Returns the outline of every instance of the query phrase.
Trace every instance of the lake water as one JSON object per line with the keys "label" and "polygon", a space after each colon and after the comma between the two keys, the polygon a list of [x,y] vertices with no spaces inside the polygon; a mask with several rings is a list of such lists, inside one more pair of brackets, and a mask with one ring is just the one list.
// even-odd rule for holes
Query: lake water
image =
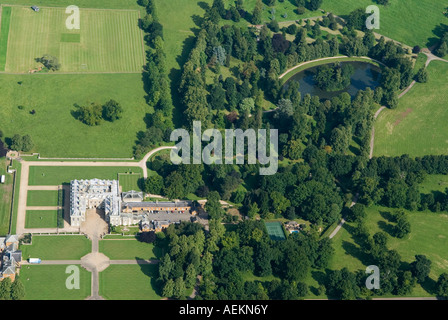
{"label": "lake water", "polygon": [[364,90],[369,86],[372,90],[379,86],[381,75],[381,69],[373,64],[365,62],[341,62],[341,65],[346,64],[350,64],[354,67],[355,71],[351,78],[351,84],[343,90],[329,92],[319,89],[315,84],[313,78],[317,70],[318,66],[309,68],[298,73],[289,79],[285,84],[286,87],[290,81],[297,81],[301,84],[299,90],[303,98],[308,92],[312,97],[316,95],[323,99],[330,99],[344,92],[348,92],[353,98],[359,90]]}

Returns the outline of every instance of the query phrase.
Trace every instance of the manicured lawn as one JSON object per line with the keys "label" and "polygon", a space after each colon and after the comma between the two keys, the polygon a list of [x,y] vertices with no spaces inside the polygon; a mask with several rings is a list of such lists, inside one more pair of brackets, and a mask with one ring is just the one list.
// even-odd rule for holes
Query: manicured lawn
{"label": "manicured lawn", "polygon": [[95,167],[55,167],[35,166],[31,166],[29,173],[29,185],[57,185],[68,184],[71,180],[78,179],[92,179],[96,178],[101,179],[117,179],[118,173],[133,172],[140,173],[143,171],[138,167]]}
{"label": "manicured lawn", "polygon": [[[2,90],[2,101],[0,111],[0,125],[5,137],[11,138],[15,134],[30,135],[35,145],[34,150],[40,153],[43,157],[130,158],[133,154],[133,147],[137,138],[137,133],[146,129],[144,118],[147,113],[153,113],[146,103],[141,74],[62,74],[16,75],[0,74],[0,86]],[[88,126],[77,119],[75,104],[86,105],[95,102],[102,104],[111,99],[117,101],[123,107],[123,117],[115,122],[103,121],[99,126]],[[30,114],[31,109],[36,111],[35,115]],[[23,110],[18,109],[19,105],[25,106]]]}
{"label": "manicured lawn", "polygon": [[66,288],[66,280],[70,275],[72,273],[65,273],[67,265],[29,265],[27,266],[22,266],[20,273],[21,280],[25,287],[26,294],[25,299],[28,300],[82,300],[91,295],[91,273],[79,266],[80,284],[80,288],[70,290]]}
{"label": "manicured lawn", "polygon": [[448,25],[448,19],[442,14],[447,5],[445,1],[441,0],[421,0],[391,1],[388,6],[378,5],[375,1],[369,0],[340,0],[336,1],[332,0],[324,0],[321,8],[343,17],[352,11],[359,8],[365,9],[368,5],[377,5],[380,10],[380,29],[375,31],[381,34],[408,45],[413,46],[418,45],[422,47],[432,46],[439,36],[440,24]]}
{"label": "manicured lawn", "polygon": [[[14,6],[12,8],[6,64],[6,72],[27,73],[31,69],[36,69],[40,64],[34,60],[46,53],[57,57],[61,65],[60,72],[140,72],[144,63],[144,55],[141,29],[138,27],[139,11],[121,10],[80,9],[80,17],[82,26],[78,29],[68,30],[65,23],[68,16],[65,12],[65,8],[40,7],[40,11],[36,13],[28,6]],[[67,37],[72,37],[77,35],[79,42],[65,41]]]}
{"label": "manicured lawn", "polygon": [[58,191],[52,191],[54,190],[49,191],[45,190],[29,190],[27,196],[27,206],[57,206],[58,204]]}
{"label": "manicured lawn", "polygon": [[0,176],[5,174],[5,184],[0,184],[0,234],[3,235],[8,234],[10,221],[11,203],[12,198],[13,180],[13,175],[6,173],[6,162],[5,158],[0,158]]}
{"label": "manicured lawn", "polygon": [[57,228],[57,210],[27,210],[26,213],[25,228]]}
{"label": "manicured lawn", "polygon": [[141,174],[119,174],[119,183],[122,188],[122,192],[125,192],[133,190],[136,191],[141,191],[140,187],[139,186],[139,181],[142,177]]}
{"label": "manicured lawn", "polygon": [[32,245],[22,245],[21,247],[23,259],[34,258],[40,258],[43,260],[77,260],[87,254],[91,251],[91,241],[82,235],[70,235],[65,236],[32,236]]}
{"label": "manicured lawn", "polygon": [[446,75],[448,74],[448,63],[437,61],[432,61],[428,67],[429,81],[422,84],[418,83],[405,95],[400,100],[397,108],[393,110],[388,109],[383,111],[377,119],[375,125],[375,137],[374,156],[398,156],[404,154],[408,154],[411,156],[422,156],[431,154],[435,155],[442,154],[448,154],[448,128],[445,121],[448,117],[448,84]]}
{"label": "manicured lawn", "polygon": [[101,240],[99,243],[99,251],[103,253],[107,256],[112,260],[122,260],[145,259],[155,259],[160,256],[160,248],[156,247],[152,244],[142,242],[133,239],[129,236],[130,240]]}
{"label": "manicured lawn", "polygon": [[119,300],[158,300],[162,298],[159,294],[158,290],[154,289],[155,281],[158,276],[158,265],[111,265],[99,274],[99,293],[104,299]]}
{"label": "manicured lawn", "polygon": [[81,8],[92,8],[115,9],[139,9],[140,7],[135,0],[16,0],[12,1],[7,1],[16,5],[20,5],[29,6],[36,5],[40,7],[44,6],[55,7],[66,7],[70,5],[75,5]]}
{"label": "manicured lawn", "polygon": [[15,194],[13,206],[13,215],[11,224],[11,228],[10,232],[11,234],[15,234],[16,230],[17,217],[18,207],[18,196],[20,188],[21,165],[21,163],[17,161],[14,160],[12,164],[13,169],[17,170],[16,171],[15,176],[16,174],[16,179],[14,187],[14,194]]}
{"label": "manicured lawn", "polygon": [[5,71],[6,60],[7,52],[7,47],[10,24],[11,12],[11,7],[2,7],[1,10],[1,14],[0,37],[0,71]]}

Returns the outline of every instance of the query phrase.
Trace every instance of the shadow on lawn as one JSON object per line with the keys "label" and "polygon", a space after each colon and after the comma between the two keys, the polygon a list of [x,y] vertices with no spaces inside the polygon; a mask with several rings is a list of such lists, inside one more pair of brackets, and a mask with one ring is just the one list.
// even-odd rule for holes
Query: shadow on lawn
{"label": "shadow on lawn", "polygon": [[[158,269],[158,265],[156,264],[139,264],[140,268],[143,273],[151,279],[151,286],[154,290],[157,295],[162,296],[162,292],[161,283],[158,279],[159,275]],[[139,257],[135,257],[135,260],[144,260],[144,258]]]}

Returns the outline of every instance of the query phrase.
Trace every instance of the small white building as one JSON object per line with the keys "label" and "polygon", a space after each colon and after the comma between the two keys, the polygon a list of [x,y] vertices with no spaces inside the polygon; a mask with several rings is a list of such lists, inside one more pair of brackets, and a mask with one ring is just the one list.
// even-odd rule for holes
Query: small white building
{"label": "small white building", "polygon": [[0,179],[0,183],[4,184],[5,182],[5,175],[1,175]]}

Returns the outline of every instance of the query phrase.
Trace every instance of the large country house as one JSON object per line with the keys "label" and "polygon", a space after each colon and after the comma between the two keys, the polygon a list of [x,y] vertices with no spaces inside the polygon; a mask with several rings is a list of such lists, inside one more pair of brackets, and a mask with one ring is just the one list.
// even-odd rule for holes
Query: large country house
{"label": "large country house", "polygon": [[144,196],[142,192],[133,191],[127,192],[120,192],[118,180],[108,180],[93,179],[89,180],[75,180],[71,181],[70,194],[70,225],[79,227],[86,218],[86,212],[88,209],[101,208],[105,210],[105,218],[108,223],[113,226],[140,224],[143,231],[148,231],[152,230],[159,231],[171,223],[166,219],[172,214],[173,220],[176,220],[176,215],[195,214],[190,201],[143,202]]}
{"label": "large country house", "polygon": [[5,237],[0,237],[0,255],[1,259],[0,276],[0,281],[6,278],[10,278],[13,282],[15,279],[16,273],[21,264],[22,260],[22,252],[18,249],[19,245],[19,241],[17,235],[10,235]]}

